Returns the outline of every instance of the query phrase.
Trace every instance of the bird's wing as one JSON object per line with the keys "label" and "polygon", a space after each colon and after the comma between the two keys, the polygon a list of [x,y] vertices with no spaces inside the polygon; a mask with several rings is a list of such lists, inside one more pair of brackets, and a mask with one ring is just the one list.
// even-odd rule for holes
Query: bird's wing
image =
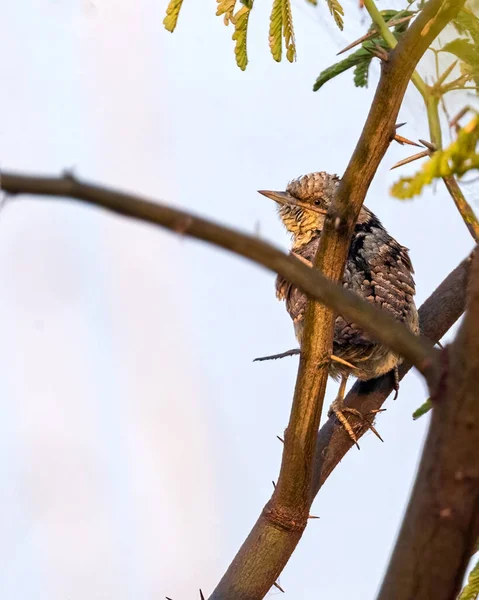
{"label": "bird's wing", "polygon": [[[354,235],[345,269],[343,286],[358,294],[379,308],[387,311],[399,321],[408,324],[417,334],[417,311],[414,303],[415,287],[413,276],[413,270],[407,248],[403,247],[386,232],[380,224],[363,230],[358,224]],[[370,341],[357,326],[342,317],[337,318],[335,330],[335,344],[372,345]]]}

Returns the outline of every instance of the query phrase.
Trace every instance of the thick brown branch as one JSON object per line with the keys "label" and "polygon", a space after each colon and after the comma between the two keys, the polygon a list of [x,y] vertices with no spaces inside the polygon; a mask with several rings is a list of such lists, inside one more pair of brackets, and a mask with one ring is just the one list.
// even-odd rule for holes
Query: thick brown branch
{"label": "thick brown branch", "polygon": [[479,380],[479,257],[477,253],[472,262],[469,291],[465,317],[455,341],[443,353],[443,373],[440,384],[431,399],[434,405],[430,426],[416,480],[399,536],[377,600],[430,600],[450,600],[456,598],[468,563],[479,534],[479,404],[478,400]]}
{"label": "thick brown branch", "polygon": [[209,242],[247,258],[281,275],[302,289],[311,297],[336,310],[364,328],[371,336],[409,359],[427,377],[431,374],[434,358],[438,353],[431,344],[418,339],[392,318],[355,295],[330,282],[320,273],[308,267],[296,258],[255,237],[216,224],[183,211],[149,201],[134,195],[80,182],[70,175],[58,178],[35,177],[2,172],[0,183],[3,190],[11,194],[26,194],[73,198],[117,213],[161,226],[176,232]]}

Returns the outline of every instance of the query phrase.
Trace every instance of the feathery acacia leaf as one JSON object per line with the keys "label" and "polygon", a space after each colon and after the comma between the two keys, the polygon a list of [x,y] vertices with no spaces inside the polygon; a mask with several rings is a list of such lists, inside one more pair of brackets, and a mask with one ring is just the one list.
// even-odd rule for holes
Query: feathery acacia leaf
{"label": "feathery acacia leaf", "polygon": [[296,56],[296,51],[294,33],[291,9],[290,0],[283,0],[283,36],[285,41],[286,55],[289,62],[293,62]]}
{"label": "feathery acacia leaf", "polygon": [[166,10],[166,15],[163,21],[163,24],[166,30],[173,32],[176,27],[179,14],[182,6],[183,0],[170,0]]}
{"label": "feathery acacia leaf", "polygon": [[282,42],[283,20],[283,0],[273,0],[272,12],[270,16],[269,43],[272,55],[275,61],[280,62],[282,55]]}
{"label": "feathery acacia leaf", "polygon": [[477,114],[465,127],[458,132],[457,139],[445,149],[437,151],[422,167],[420,171],[411,177],[403,177],[391,187],[391,195],[401,199],[409,199],[420,194],[425,186],[431,184],[434,179],[452,175],[461,176],[473,169],[479,169],[479,155],[477,146],[479,145],[479,117]]}
{"label": "feathery acacia leaf", "polygon": [[296,50],[290,0],[273,0],[272,11],[270,16],[269,43],[272,55],[275,61],[280,62],[282,57],[282,41],[284,37],[287,60],[291,62],[296,58]]}
{"label": "feathery acacia leaf", "polygon": [[218,5],[217,7],[216,16],[224,15],[224,23],[227,27],[231,21],[234,25],[234,11],[236,0],[217,0]]}
{"label": "feathery acacia leaf", "polygon": [[[378,33],[378,35],[363,42],[360,48],[341,61],[332,65],[321,72],[316,81],[313,87],[313,91],[318,91],[324,84],[338,75],[351,68],[356,67],[354,71],[354,83],[356,87],[367,87],[369,71],[373,56],[372,51],[378,45],[386,49],[389,47]],[[414,14],[410,11],[383,10],[381,13],[385,20],[389,21],[396,17],[399,13],[401,17],[409,16]],[[399,39],[407,29],[409,25],[409,21],[405,21],[394,26],[392,30],[396,38]],[[376,25],[372,22],[368,31],[374,31]]]}
{"label": "feathery acacia leaf", "polygon": [[371,56],[371,60],[365,60],[357,64],[354,70],[354,74],[353,78],[355,87],[368,87],[368,83],[369,69],[372,58]]}
{"label": "feathery acacia leaf", "polygon": [[470,11],[466,9],[462,9],[458,14],[456,18],[452,22],[459,34],[462,35],[466,34],[471,38],[476,45],[479,45],[479,19]]}
{"label": "feathery acacia leaf", "polygon": [[344,10],[342,6],[338,0],[326,0],[331,14],[340,30],[343,30],[343,22]]}
{"label": "feathery acacia leaf", "polygon": [[236,42],[235,47],[235,52],[236,62],[239,68],[244,71],[248,63],[247,48],[247,30],[249,17],[251,9],[245,5],[234,15],[235,30],[233,34],[232,39]]}

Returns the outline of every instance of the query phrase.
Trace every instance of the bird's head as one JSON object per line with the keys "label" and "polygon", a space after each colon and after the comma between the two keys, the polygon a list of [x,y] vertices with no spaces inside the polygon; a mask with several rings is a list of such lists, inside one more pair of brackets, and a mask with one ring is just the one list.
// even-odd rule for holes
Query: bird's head
{"label": "bird's head", "polygon": [[322,231],[324,224],[325,216],[340,180],[337,175],[331,175],[325,172],[315,172],[292,180],[287,186],[285,191],[273,191],[261,190],[258,192],[276,202],[279,214],[285,227],[293,235],[293,246],[300,246],[310,241],[317,233]]}

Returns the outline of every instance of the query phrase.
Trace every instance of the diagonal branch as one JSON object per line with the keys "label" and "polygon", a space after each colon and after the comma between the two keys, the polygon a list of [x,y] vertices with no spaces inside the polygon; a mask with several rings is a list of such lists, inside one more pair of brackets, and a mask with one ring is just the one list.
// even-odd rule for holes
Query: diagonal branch
{"label": "diagonal branch", "polygon": [[81,182],[70,175],[56,178],[36,177],[3,172],[0,181],[0,188],[12,195],[29,194],[56,197],[69,197],[131,217],[164,227],[180,234],[197,238],[209,242],[247,258],[283,276],[306,292],[309,296],[336,310],[361,326],[374,339],[388,346],[412,362],[426,378],[433,378],[435,358],[439,353],[430,342],[418,339],[401,324],[384,312],[379,310],[356,295],[331,282],[320,273],[307,266],[295,257],[286,254],[263,240],[214,223],[186,212],[150,201],[137,196]]}

